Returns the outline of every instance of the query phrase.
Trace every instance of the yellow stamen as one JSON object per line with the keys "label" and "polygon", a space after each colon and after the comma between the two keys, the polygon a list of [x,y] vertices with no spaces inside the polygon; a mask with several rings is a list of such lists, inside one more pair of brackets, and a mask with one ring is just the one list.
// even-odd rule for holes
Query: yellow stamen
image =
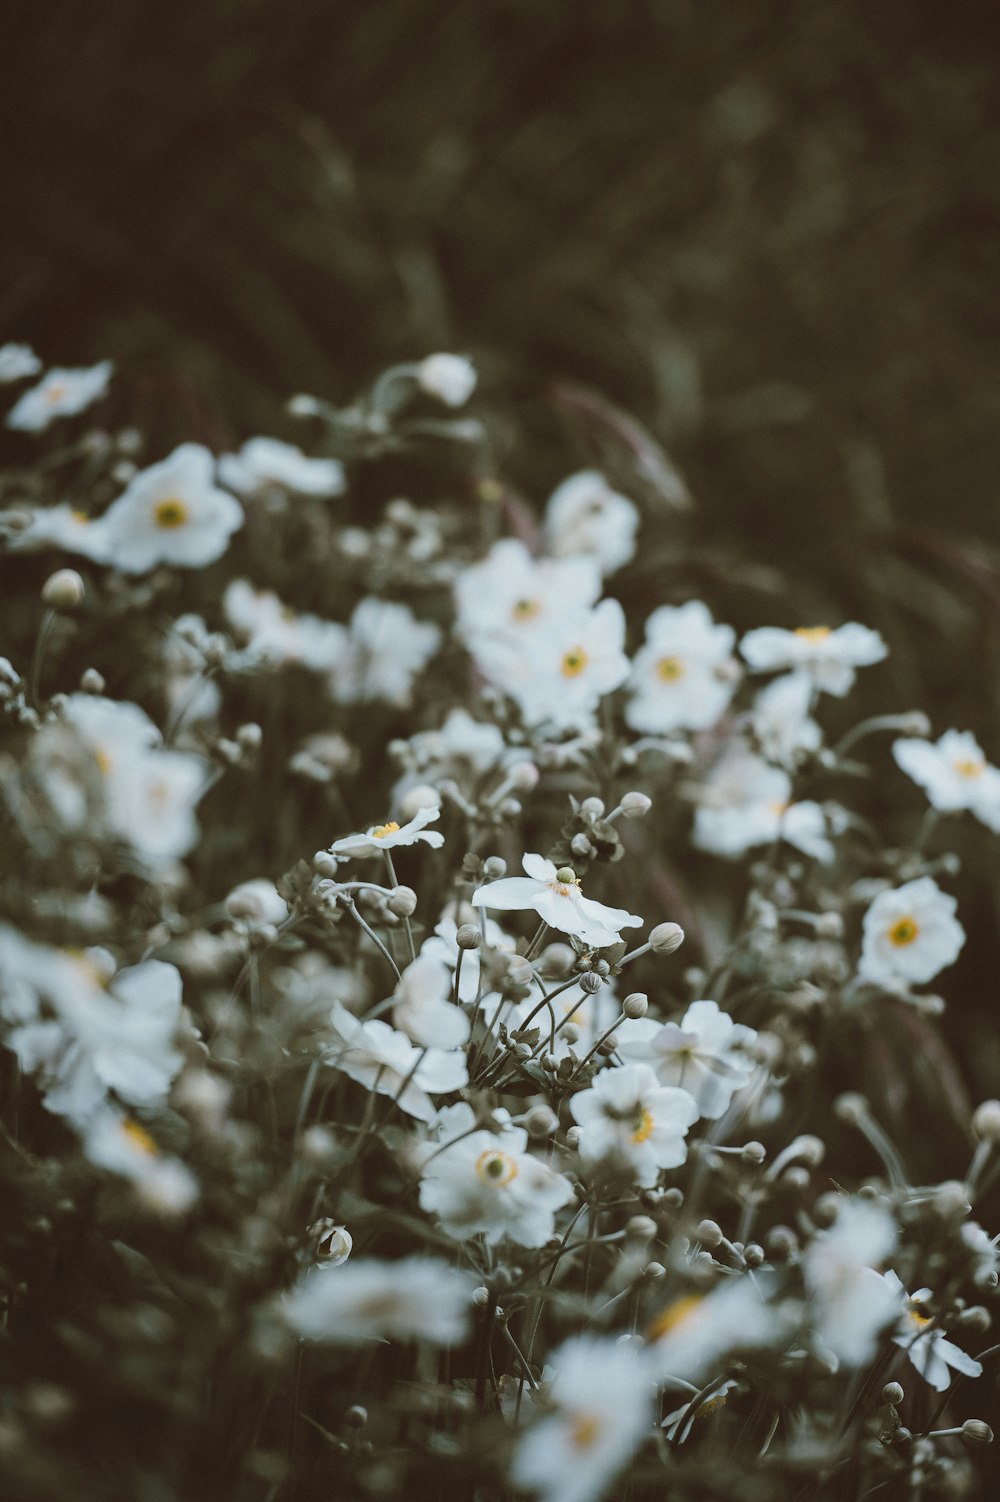
{"label": "yellow stamen", "polygon": [[114,770],[114,762],[107,750],[102,747],[97,747],[94,752],[94,757],[99,770],[103,776],[108,776]]}
{"label": "yellow stamen", "polygon": [[816,643],[826,640],[832,634],[830,626],[822,626],[804,627],[796,628],[794,635],[807,642]]}
{"label": "yellow stamen", "polygon": [[601,1421],[595,1414],[581,1413],[575,1417],[570,1427],[569,1437],[571,1445],[576,1449],[585,1450],[591,1448],[598,1438],[601,1427]]}
{"label": "yellow stamen", "polygon": [[640,1144],[648,1140],[654,1129],[655,1123],[652,1115],[647,1108],[640,1108],[637,1112],[633,1122],[632,1143]]}
{"label": "yellow stamen", "polygon": [[131,1143],[135,1147],[146,1156],[158,1156],[158,1149],[156,1143],[145,1129],[137,1121],[127,1117],[122,1123],[122,1130]]}
{"label": "yellow stamen", "polygon": [[953,765],[956,773],[961,777],[968,779],[974,779],[980,777],[985,769],[984,761],[970,758],[956,760]]}
{"label": "yellow stamen", "polygon": [[561,664],[561,671],[564,676],[572,678],[580,675],[588,666],[589,658],[583,647],[579,645],[565,652]]}
{"label": "yellow stamen", "polygon": [[704,1295],[691,1294],[684,1296],[668,1305],[654,1320],[649,1328],[648,1336],[649,1340],[658,1340],[678,1329],[692,1317],[703,1301]]}
{"label": "yellow stamen", "polygon": [[481,1180],[496,1188],[504,1187],[519,1175],[517,1166],[509,1155],[489,1148],[481,1154],[476,1163],[476,1171]]}
{"label": "yellow stamen", "polygon": [[665,682],[672,682],[684,677],[685,667],[683,661],[676,657],[668,656],[660,659],[656,665],[656,672],[659,679]]}
{"label": "yellow stamen", "polygon": [[382,825],[376,827],[371,831],[374,838],[381,839],[399,831],[400,825],[394,821],[390,821]]}
{"label": "yellow stamen", "polygon": [[534,618],[541,612],[541,603],[538,599],[526,598],[521,598],[514,603],[511,614],[516,621],[526,621]]}
{"label": "yellow stamen", "polygon": [[171,530],[182,526],[187,522],[189,514],[186,506],[180,498],[175,496],[168,496],[157,503],[154,512],[154,519],[157,526],[162,529]]}
{"label": "yellow stamen", "polygon": [[919,926],[912,917],[903,917],[896,921],[888,931],[887,936],[890,942],[897,947],[904,947],[914,942],[920,934]]}

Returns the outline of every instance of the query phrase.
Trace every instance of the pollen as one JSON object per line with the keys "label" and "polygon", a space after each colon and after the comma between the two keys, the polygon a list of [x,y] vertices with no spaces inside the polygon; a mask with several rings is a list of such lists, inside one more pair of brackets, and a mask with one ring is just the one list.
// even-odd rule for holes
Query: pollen
{"label": "pollen", "polygon": [[985,769],[985,762],[970,758],[957,760],[953,763],[954,769],[958,776],[967,779],[975,779],[981,776]]}
{"label": "pollen", "polygon": [[106,777],[114,770],[114,763],[113,759],[107,750],[102,747],[97,747],[94,753],[94,758],[101,774]]}
{"label": "pollen", "polygon": [[914,1301],[909,1301],[907,1312],[910,1321],[917,1329],[922,1329],[932,1322],[932,1316],[924,1312],[920,1304]]}
{"label": "pollen", "polygon": [[158,1156],[158,1148],[150,1135],[138,1122],[131,1118],[126,1118],[122,1123],[122,1131],[129,1140],[131,1144],[146,1156]]}
{"label": "pollen", "polygon": [[649,1327],[648,1338],[655,1341],[664,1337],[679,1328],[695,1315],[697,1309],[703,1301],[703,1295],[690,1294],[674,1301],[663,1309]]}
{"label": "pollen", "polygon": [[887,937],[892,944],[897,947],[906,947],[916,940],[920,932],[919,926],[912,917],[904,917],[897,920],[888,930]]}
{"label": "pollen", "polygon": [[394,821],[389,821],[386,823],[378,826],[373,829],[372,834],[374,838],[381,839],[386,837],[399,831],[400,825]]}
{"label": "pollen", "polygon": [[514,604],[511,611],[512,618],[520,622],[527,621],[536,618],[541,610],[541,603],[538,599],[530,598],[520,598]]}
{"label": "pollen", "polygon": [[637,1112],[632,1124],[632,1129],[631,1141],[635,1144],[640,1144],[646,1141],[651,1136],[655,1125],[653,1116],[647,1108],[640,1108]]}
{"label": "pollen", "polygon": [[189,513],[187,507],[179,497],[173,496],[168,496],[159,501],[156,505],[154,511],[154,518],[156,526],[165,530],[172,530],[184,525],[188,521]]}
{"label": "pollen", "polygon": [[576,646],[567,651],[564,655],[561,662],[561,673],[568,678],[573,678],[584,672],[589,662],[588,653],[580,646]]}
{"label": "pollen", "polygon": [[591,1448],[595,1443],[599,1435],[601,1427],[601,1422],[598,1416],[590,1413],[581,1413],[575,1417],[570,1426],[569,1436],[571,1445],[577,1450],[586,1450]]}
{"label": "pollen", "polygon": [[517,1166],[509,1155],[492,1149],[488,1149],[478,1157],[476,1164],[476,1173],[482,1181],[496,1188],[505,1187],[519,1174]]}
{"label": "pollen", "polygon": [[826,640],[832,633],[829,626],[797,627],[794,634],[802,640],[809,643],[818,643]]}
{"label": "pollen", "polygon": [[52,406],[62,400],[67,394],[68,389],[66,385],[62,383],[54,383],[48,387],[45,393],[45,401]]}
{"label": "pollen", "polygon": [[664,682],[674,682],[683,677],[685,673],[685,667],[683,662],[680,658],[673,656],[667,656],[658,660],[656,667],[657,677]]}

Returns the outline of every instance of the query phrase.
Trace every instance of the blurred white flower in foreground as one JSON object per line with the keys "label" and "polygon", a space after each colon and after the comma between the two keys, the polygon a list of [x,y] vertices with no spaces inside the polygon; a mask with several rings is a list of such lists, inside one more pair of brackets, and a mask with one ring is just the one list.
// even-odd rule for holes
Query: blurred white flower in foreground
{"label": "blurred white flower in foreground", "polygon": [[752,1028],[736,1023],[711,1000],[698,1000],[689,1006],[680,1024],[670,1022],[662,1024],[647,1018],[626,1022],[619,1030],[616,1040],[618,1052],[625,1060],[650,1064],[661,1084],[681,1087],[694,1097],[701,1116],[713,1120],[720,1118],[728,1108],[734,1094],[748,1083],[755,1066],[749,1052],[758,1036]]}
{"label": "blurred white flower in foreground", "polygon": [[455,408],[463,406],[472,394],[477,383],[477,373],[471,361],[467,357],[446,353],[435,353],[424,358],[416,367],[417,383],[423,391],[438,398],[447,406]]}
{"label": "blurred white flower in foreground", "polygon": [[507,635],[520,640],[530,640],[562,619],[595,604],[601,593],[601,574],[594,560],[588,557],[534,558],[522,542],[510,537],[494,544],[485,560],[460,570],[454,585],[458,630],[475,654],[477,643],[484,638]]}
{"label": "blurred white flower in foreground", "polygon": [[113,369],[112,361],[104,361],[92,367],[71,369],[52,368],[38,384],[24,393],[6,417],[6,424],[9,428],[26,431],[39,431],[45,429],[55,418],[76,415],[105,395]]}
{"label": "blurred white flower in foreground", "polygon": [[261,488],[276,485],[303,495],[325,498],[341,495],[346,487],[344,468],[339,460],[307,457],[297,446],[267,437],[255,437],[245,442],[237,453],[220,456],[217,472],[222,483],[241,494],[250,495]]}
{"label": "blurred white flower in foreground", "polygon": [[942,812],[968,810],[994,832],[1000,832],[1000,770],[988,763],[974,736],[968,732],[947,730],[935,744],[919,738],[898,739],[893,746],[893,755],[899,767],[923,789],[933,807]]}
{"label": "blurred white flower in foreground", "polygon": [[7,343],[0,347],[0,383],[11,383],[36,375],[42,368],[42,362],[29,345],[14,343]]}
{"label": "blurred white flower in foreground", "polygon": [[398,1341],[420,1340],[444,1347],[462,1342],[470,1324],[473,1281],[469,1275],[435,1258],[415,1256],[392,1262],[358,1257],[336,1268],[312,1268],[282,1300],[281,1307],[285,1322],[302,1338],[334,1344],[353,1346],[375,1339]]}
{"label": "blurred white flower in foreground", "polygon": [[184,568],[201,568],[221,557],[228,547],[232,534],[244,524],[243,508],[234,497],[214,484],[214,458],[203,446],[187,442],[176,449],[167,458],[137,473],[99,522],[105,533],[108,561],[123,572],[137,574],[146,572],[163,563]]}
{"label": "blurred white flower in foreground", "polygon": [[38,508],[33,512],[27,525],[12,540],[12,547],[29,551],[51,548],[62,549],[101,563],[108,562],[108,546],[107,533],[101,518],[93,519],[65,501],[54,506]]}
{"label": "blurred white flower in foreground", "polygon": [[801,755],[818,749],[822,740],[820,726],[809,716],[814,693],[810,677],[802,672],[794,672],[775,679],[756,694],[751,712],[753,732],[765,757],[783,767],[793,767]]}
{"label": "blurred white flower in foreground", "polygon": [[564,480],[549,497],[545,513],[545,536],[550,552],[557,557],[580,553],[592,556],[604,576],[614,572],[633,557],[640,515],[633,502],[613,490],[604,475],[593,469],[578,472]]}
{"label": "blurred white flower in foreground", "polygon": [[319,673],[332,673],[345,661],[348,650],[348,632],[345,626],[307,614],[298,613],[282,602],[273,591],[257,589],[246,580],[236,579],[227,586],[223,599],[225,616],[237,637],[243,644],[240,662],[252,667],[258,664],[276,666],[294,662]]}
{"label": "blurred white flower in foreground", "polygon": [[511,1478],[516,1486],[535,1490],[547,1502],[594,1502],[631,1458],[652,1423],[654,1388],[648,1368],[633,1348],[610,1337],[583,1335],[567,1340],[550,1358],[551,1376],[546,1395],[556,1411],[536,1421],[520,1439],[511,1467]]}
{"label": "blurred white flower in foreground", "polygon": [[634,659],[629,685],[632,694],[625,711],[625,720],[632,728],[652,735],[677,729],[702,730],[714,725],[728,706],[738,680],[732,655],[736,632],[729,625],[715,624],[706,604],[696,600],[679,607],[664,606],[652,612],[645,625],[646,640]]}
{"label": "blurred white flower in foreground", "polygon": [[627,1165],[640,1187],[655,1186],[661,1170],[679,1166],[687,1157],[686,1133],[698,1118],[698,1104],[686,1089],[660,1085],[654,1072],[647,1064],[626,1064],[599,1072],[592,1086],[570,1097],[569,1111],[580,1128],[579,1153],[587,1164],[613,1160]]}
{"label": "blurred white flower in foreground", "polygon": [[429,1097],[454,1092],[468,1083],[467,1061],[464,1052],[415,1046],[405,1034],[378,1019],[360,1021],[338,1002],[332,1008],[331,1021],[334,1040],[326,1050],[327,1062],[376,1093],[389,1096],[408,1114],[429,1123],[435,1119],[437,1112]]}
{"label": "blurred white flower in foreground", "polygon": [[94,1164],[128,1180],[142,1204],[165,1218],[183,1215],[198,1199],[198,1184],[192,1173],[179,1158],[162,1154],[154,1140],[138,1121],[109,1106],[99,1111],[87,1125],[83,1145],[86,1156]]}
{"label": "blurred white flower in foreground", "polygon": [[672,1300],[659,1311],[645,1333],[648,1342],[645,1360],[658,1381],[665,1384],[672,1378],[695,1384],[710,1376],[722,1358],[732,1351],[780,1345],[788,1336],[791,1316],[785,1307],[767,1301],[771,1286],[761,1277],[738,1276],[722,1282],[708,1293],[688,1293]]}
{"label": "blurred white flower in foreground", "polygon": [[427,829],[427,825],[436,821],[440,816],[440,809],[436,807],[426,807],[420,809],[410,821],[401,826],[395,820],[371,827],[363,834],[355,834],[343,837],[333,842],[329,848],[332,853],[344,859],[376,856],[387,850],[423,842],[436,849],[444,845],[444,837],[439,831]]}
{"label": "blurred white flower in foreground", "polygon": [[537,854],[526,854],[521,861],[526,877],[504,878],[478,888],[471,898],[472,906],[511,911],[534,911],[551,927],[579,938],[595,947],[606,947],[619,941],[621,928],[642,927],[642,918],[584,897],[579,879],[569,867],[560,868]]}
{"label": "blurred white flower in foreground", "polygon": [[396,989],[392,1017],[394,1025],[415,1043],[424,1046],[434,1046],[448,1050],[460,1047],[467,1042],[470,1034],[470,1024],[465,1014],[452,1000],[452,977],[444,963],[431,955],[422,954],[403,971]]}
{"label": "blurred white flower in foreground", "polygon": [[411,702],[415,679],[438,650],[442,633],[435,624],[417,619],[408,606],[368,596],[357,605],[349,622],[347,650],[330,675],[329,686],[331,694],[338,702],[355,703],[382,700],[405,708]]}
{"label": "blurred white flower in foreground", "polygon": [[752,670],[759,672],[802,672],[807,674],[814,688],[838,696],[844,696],[855,682],[855,668],[876,663],[886,658],[888,649],[878,632],[857,623],[849,623],[835,629],[825,626],[802,627],[792,630],[773,627],[758,628],[747,633],[741,641],[740,650]]}
{"label": "blurred white flower in foreground", "polygon": [[931,878],[925,876],[877,895],[864,917],[862,950],[858,973],[861,979],[894,990],[930,981],[942,970],[954,962],[965,942],[965,932],[956,917],[957,903],[953,897],[943,892]]}
{"label": "blurred white flower in foreground", "polygon": [[899,1315],[899,1297],[874,1270],[894,1251],[898,1238],[897,1225],[887,1211],[868,1201],[853,1198],[842,1203],[833,1226],[814,1237],[805,1254],[803,1267],[806,1286],[811,1298],[811,1324],[820,1345],[833,1353],[845,1365],[855,1367],[867,1363],[875,1353],[879,1336]]}
{"label": "blurred white flower in foreground", "polygon": [[946,1338],[944,1330],[933,1323],[932,1317],[924,1311],[924,1301],[931,1296],[931,1289],[920,1289],[914,1295],[907,1294],[897,1274],[891,1269],[882,1274],[883,1280],[892,1291],[900,1306],[899,1324],[891,1337],[895,1344],[905,1350],[912,1365],[936,1392],[943,1392],[950,1386],[953,1370],[963,1375],[975,1378],[982,1374],[982,1364]]}
{"label": "blurred white flower in foreground", "polygon": [[756,846],[783,839],[814,859],[824,862],[832,860],[835,851],[826,834],[826,821],[821,806],[812,801],[791,802],[792,781],[786,772],[750,752],[742,743],[734,742],[729,745],[710,770],[699,791],[691,840],[698,849],[729,858],[737,858]]}
{"label": "blurred white flower in foreground", "polygon": [[490,1244],[506,1237],[522,1247],[539,1248],[553,1235],[555,1212],[573,1200],[575,1190],[568,1179],[528,1152],[528,1132],[512,1125],[507,1117],[500,1131],[476,1130],[473,1108],[464,1102],[440,1112],[438,1141],[425,1148],[419,1196],[422,1209],[437,1215],[446,1233],[461,1242],[481,1232]]}

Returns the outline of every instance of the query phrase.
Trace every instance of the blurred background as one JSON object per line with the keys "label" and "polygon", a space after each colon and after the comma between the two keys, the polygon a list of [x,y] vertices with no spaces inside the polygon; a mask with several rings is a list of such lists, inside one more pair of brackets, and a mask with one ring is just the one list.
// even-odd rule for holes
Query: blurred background
{"label": "blurred background", "polygon": [[[859,618],[888,635],[894,656],[870,677],[871,710],[927,707],[936,727],[974,728],[992,759],[1000,759],[1000,536],[995,488],[1000,454],[1000,264],[1000,117],[996,7],[906,0],[620,0],[599,4],[544,0],[216,0],[165,7],[157,0],[5,0],[0,114],[4,223],[0,254],[0,339],[26,339],[53,363],[119,362],[114,421],[138,423],[150,436],[150,458],[191,437],[221,449],[257,432],[299,438],[281,403],[298,390],[345,402],[385,364],[443,348],[473,355],[503,477],[534,505],[574,466],[599,461],[627,493],[641,488],[633,449],[566,390],[581,385],[641,425],[681,469],[696,501],[614,586],[640,604],[699,593],[736,626]],[[945,833],[966,855],[964,905],[984,936],[948,981],[962,1009],[946,1023],[973,1099],[996,1092],[1000,1055],[994,1020],[998,883],[990,838],[966,820]],[[870,812],[889,796],[915,818],[922,801],[896,776],[869,789]]]}

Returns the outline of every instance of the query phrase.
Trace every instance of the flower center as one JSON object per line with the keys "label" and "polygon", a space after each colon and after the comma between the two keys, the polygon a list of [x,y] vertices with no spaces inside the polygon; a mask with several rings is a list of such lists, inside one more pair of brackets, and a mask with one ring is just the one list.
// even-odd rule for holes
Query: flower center
{"label": "flower center", "polygon": [[980,777],[985,769],[985,763],[981,760],[970,758],[957,760],[953,763],[954,771],[961,777],[967,779],[974,779]]}
{"label": "flower center", "polygon": [[557,870],[555,880],[549,883],[551,888],[558,896],[569,897],[572,892],[580,890],[580,881],[572,867],[565,866]]}
{"label": "flower center", "polygon": [[158,1156],[158,1148],[149,1133],[136,1121],[127,1117],[121,1124],[121,1129],[132,1145],[144,1155],[153,1157]]}
{"label": "flower center", "polygon": [[932,1322],[932,1316],[924,1312],[919,1302],[911,1300],[908,1304],[907,1314],[910,1320],[915,1327],[922,1329]]}
{"label": "flower center", "polygon": [[574,1449],[587,1450],[594,1445],[600,1433],[601,1423],[599,1417],[590,1413],[580,1413],[573,1420],[570,1426],[569,1435],[570,1442]]}
{"label": "flower center", "polygon": [[154,518],[156,526],[165,530],[172,530],[184,525],[188,519],[188,510],[181,498],[174,496],[168,496],[157,503],[154,512]]}
{"label": "flower center", "polygon": [[810,643],[818,643],[826,640],[832,633],[830,627],[821,625],[817,626],[796,628],[794,634],[803,641]]}
{"label": "flower center", "polygon": [[656,672],[659,679],[665,682],[673,682],[683,677],[685,672],[684,662],[675,656],[667,656],[660,659],[656,665]]}
{"label": "flower center", "polygon": [[912,917],[903,917],[896,921],[888,931],[887,936],[890,942],[897,947],[904,947],[909,945],[917,939],[920,931],[919,926]]}
{"label": "flower center", "polygon": [[517,1165],[509,1155],[490,1148],[481,1154],[476,1163],[476,1172],[482,1181],[496,1188],[504,1187],[518,1175]]}
{"label": "flower center", "polygon": [[372,834],[374,838],[381,839],[386,837],[399,831],[400,825],[394,821],[390,821],[373,829]]}
{"label": "flower center", "polygon": [[703,1300],[703,1295],[692,1294],[684,1296],[665,1307],[655,1319],[649,1329],[649,1340],[658,1340],[673,1332],[693,1317]]}
{"label": "flower center", "polygon": [[578,645],[567,651],[562,658],[561,669],[562,675],[570,678],[578,676],[585,670],[589,662],[589,657],[583,647]]}
{"label": "flower center", "polygon": [[45,393],[45,399],[48,404],[53,405],[59,402],[67,395],[68,387],[62,383],[54,383],[48,387]]}
{"label": "flower center", "polygon": [[114,762],[108,751],[102,747],[97,747],[94,752],[94,758],[101,774],[106,777],[114,770]]}
{"label": "flower center", "polygon": [[541,612],[541,602],[537,599],[524,597],[519,599],[514,603],[511,613],[513,618],[517,621],[527,621],[535,618]]}
{"label": "flower center", "polygon": [[647,1108],[639,1107],[632,1121],[632,1132],[631,1139],[634,1144],[640,1144],[646,1141],[652,1133],[655,1125],[653,1116]]}

